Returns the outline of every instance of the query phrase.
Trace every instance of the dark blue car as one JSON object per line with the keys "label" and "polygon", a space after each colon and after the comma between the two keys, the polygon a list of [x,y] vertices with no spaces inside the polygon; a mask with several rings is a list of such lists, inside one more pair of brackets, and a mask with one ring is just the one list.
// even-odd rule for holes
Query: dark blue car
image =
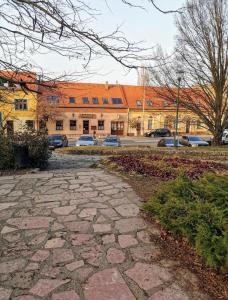
{"label": "dark blue car", "polygon": [[49,148],[52,149],[63,147],[67,147],[68,145],[68,141],[66,135],[62,135],[58,134],[59,135],[49,135],[48,138],[49,144]]}

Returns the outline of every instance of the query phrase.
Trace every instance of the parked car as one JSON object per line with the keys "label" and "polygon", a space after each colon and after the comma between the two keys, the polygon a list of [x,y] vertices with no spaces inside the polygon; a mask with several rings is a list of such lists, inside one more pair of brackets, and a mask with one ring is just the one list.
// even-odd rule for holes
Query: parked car
{"label": "parked car", "polygon": [[147,137],[171,137],[172,135],[170,130],[166,128],[161,128],[157,129],[153,131],[148,132],[144,135]]}
{"label": "parked car", "polygon": [[224,144],[228,144],[228,129],[225,129],[222,136],[222,143]]}
{"label": "parked car", "polygon": [[103,142],[103,144],[101,145],[105,146],[109,146],[120,147],[121,145],[121,143],[119,137],[115,135],[109,135],[111,136],[107,136]]}
{"label": "parked car", "polygon": [[[164,138],[162,139],[158,142],[157,147],[175,147],[175,142],[174,138]],[[177,146],[179,147],[183,147],[184,146],[180,144],[179,139],[177,142]]]}
{"label": "parked car", "polygon": [[98,142],[96,138],[92,135],[88,135],[84,134],[85,135],[81,135],[79,139],[76,142],[76,146],[93,146],[98,145]]}
{"label": "parked car", "polygon": [[55,135],[48,135],[49,148],[52,149],[63,147],[67,147],[68,145],[68,140],[66,135],[57,134]]}
{"label": "parked car", "polygon": [[202,139],[201,137],[197,136],[183,136],[181,140],[180,139],[180,144],[181,144],[185,146],[192,147],[205,146],[209,146],[209,143]]}

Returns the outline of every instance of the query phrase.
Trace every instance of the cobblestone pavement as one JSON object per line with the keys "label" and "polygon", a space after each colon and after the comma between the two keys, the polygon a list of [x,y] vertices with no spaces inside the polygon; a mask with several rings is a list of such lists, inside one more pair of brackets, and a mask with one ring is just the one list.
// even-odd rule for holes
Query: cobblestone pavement
{"label": "cobblestone pavement", "polygon": [[0,300],[16,299],[21,300],[47,299],[58,300],[131,300],[135,299],[162,300],[201,300],[210,299],[199,291],[197,278],[189,270],[182,268],[177,262],[161,259],[160,250],[153,242],[151,236],[160,234],[156,228],[145,222],[139,211],[139,199],[130,187],[119,178],[101,169],[87,169],[59,170],[4,177],[0,177],[0,230],[1,234],[0,247]]}

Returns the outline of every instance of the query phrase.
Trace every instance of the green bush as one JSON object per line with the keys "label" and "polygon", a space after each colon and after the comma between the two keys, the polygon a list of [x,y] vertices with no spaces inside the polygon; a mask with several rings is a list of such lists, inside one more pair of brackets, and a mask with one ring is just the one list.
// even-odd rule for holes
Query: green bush
{"label": "green bush", "polygon": [[189,178],[182,176],[168,183],[144,205],[144,208],[150,212],[155,219],[159,219],[162,226],[177,236],[187,238],[191,245],[196,249],[197,253],[201,255],[209,266],[217,268],[228,268],[228,177],[211,174],[207,174],[198,180],[193,180]]}
{"label": "green bush", "polygon": [[13,145],[22,145],[27,146],[28,150],[29,160],[29,167],[47,168],[48,160],[50,156],[49,146],[47,136],[45,132],[32,130],[24,130],[26,131],[16,133],[8,137],[2,131],[0,134],[0,169],[3,170],[15,168],[15,158],[14,149]]}

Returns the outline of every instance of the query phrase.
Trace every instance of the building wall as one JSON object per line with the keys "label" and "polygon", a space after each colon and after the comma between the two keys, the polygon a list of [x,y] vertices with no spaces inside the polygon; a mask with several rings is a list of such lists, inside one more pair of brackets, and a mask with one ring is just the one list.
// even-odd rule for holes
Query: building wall
{"label": "building wall", "polygon": [[[47,125],[48,133],[51,134],[64,134],[68,136],[68,138],[74,138],[82,134],[83,134],[83,120],[89,120],[89,134],[93,134],[95,130],[97,136],[105,136],[111,133],[111,122],[123,122],[124,124],[123,135],[127,135],[128,125],[128,115],[127,110],[121,111],[109,110],[108,112],[101,109],[93,110],[95,109],[77,109],[77,111],[73,110],[69,111],[65,111],[60,114],[55,120],[49,120],[46,125]],[[61,120],[63,121],[63,130],[56,130],[56,121]],[[76,130],[70,130],[70,120],[76,120]],[[104,120],[104,130],[98,130],[98,120]]]}
{"label": "building wall", "polygon": [[[144,128],[144,133],[145,133],[154,129],[162,128],[167,127],[173,132],[175,131],[175,125],[176,111],[167,111],[162,109],[160,110],[152,110],[143,112],[138,110],[131,110],[129,113],[129,133],[133,135],[143,135],[143,126]],[[204,134],[209,133],[207,129],[200,126],[199,121],[197,125],[198,117],[192,113],[184,110],[181,110],[179,114],[178,132],[182,134],[183,133],[187,133],[186,127],[189,127],[189,133],[194,134]],[[130,123],[134,125],[137,122],[141,125],[137,127],[131,127]],[[191,119],[190,124],[188,123]],[[144,118],[144,122],[143,121]],[[144,127],[143,124],[144,123]]]}
{"label": "building wall", "polygon": [[[2,123],[3,126],[5,126],[7,121],[13,121],[14,125],[14,131],[22,130],[25,125],[27,120],[35,121],[34,122],[35,128],[37,127],[36,114],[36,112],[37,96],[35,92],[29,92],[25,93],[25,92],[21,90],[15,90],[17,91],[2,89],[0,91],[0,108]],[[23,111],[15,110],[15,106],[14,103],[15,99],[26,99],[27,101],[27,105],[28,109]]]}

